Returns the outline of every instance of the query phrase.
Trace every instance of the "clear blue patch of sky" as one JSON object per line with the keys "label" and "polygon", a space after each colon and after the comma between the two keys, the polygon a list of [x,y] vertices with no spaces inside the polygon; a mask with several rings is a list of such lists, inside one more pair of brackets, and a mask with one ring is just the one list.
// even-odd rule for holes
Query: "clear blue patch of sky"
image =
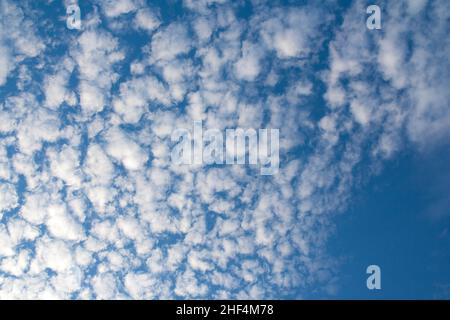
{"label": "clear blue patch of sky", "polygon": [[[355,191],[355,197],[348,211],[336,218],[337,230],[329,243],[329,252],[341,261],[342,265],[338,271],[340,288],[335,298],[380,299],[421,299],[450,298],[450,198],[449,190],[450,182],[450,148],[446,146],[436,150],[425,150],[419,155],[405,154],[388,164],[381,174],[373,178],[365,188]],[[372,264],[380,265],[382,290],[368,290],[366,286],[366,267]]]}

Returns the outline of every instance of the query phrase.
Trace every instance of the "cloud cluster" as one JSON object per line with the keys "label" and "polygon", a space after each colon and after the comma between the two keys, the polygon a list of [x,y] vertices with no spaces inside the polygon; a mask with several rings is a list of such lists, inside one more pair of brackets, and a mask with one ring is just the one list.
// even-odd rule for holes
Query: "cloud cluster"
{"label": "cloud cluster", "polygon": [[[321,5],[281,5],[255,0],[249,13],[237,3],[224,1],[183,1],[181,14],[168,20],[156,9],[134,0],[104,1],[91,7],[80,31],[58,41],[65,50],[44,47],[53,36],[33,29],[33,22],[23,14],[25,9],[6,0],[0,0],[1,24],[8,25],[10,32],[0,31],[0,164],[0,298],[152,299],[159,298],[258,298],[303,297],[313,287],[332,295],[336,290],[335,262],[326,254],[325,245],[333,229],[333,217],[348,206],[353,188],[362,175],[370,176],[385,159],[394,157],[406,141],[420,146],[437,142],[448,134],[449,68],[450,45],[447,40],[449,5],[444,1],[401,1],[386,3],[382,32],[366,30],[363,1],[355,1],[348,7],[333,12]],[[252,166],[182,166],[170,162],[171,134],[177,128],[191,129],[192,122],[202,120],[205,128],[280,128],[280,172],[265,178]],[[25,89],[25,70],[13,89],[4,86],[15,70],[25,66],[39,86]],[[44,51],[55,55],[56,67],[38,57]],[[130,33],[138,36],[129,42]]]}

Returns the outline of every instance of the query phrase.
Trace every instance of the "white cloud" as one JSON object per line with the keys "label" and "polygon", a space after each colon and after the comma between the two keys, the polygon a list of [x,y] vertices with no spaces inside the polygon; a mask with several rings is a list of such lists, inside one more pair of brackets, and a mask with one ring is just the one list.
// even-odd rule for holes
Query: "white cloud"
{"label": "white cloud", "polygon": [[157,290],[156,285],[156,281],[148,274],[144,274],[128,273],[125,277],[125,282],[124,280],[125,287],[128,292],[133,299],[153,299]]}
{"label": "white cloud", "polygon": [[133,171],[142,169],[144,165],[148,158],[148,156],[142,148],[138,144],[128,137],[121,129],[117,128],[111,128],[107,133],[105,137],[107,141],[107,145],[106,150],[111,156],[120,162],[124,165],[126,169]]}
{"label": "white cloud", "polygon": [[124,54],[118,47],[118,41],[107,32],[90,29],[85,31],[79,36],[77,45],[71,49],[71,54],[77,64],[78,69],[80,73],[80,84],[79,88],[80,100],[80,104],[84,111],[89,115],[102,110],[110,93],[109,91],[112,85],[117,79],[118,75],[114,71],[114,65],[124,59]]}
{"label": "white cloud", "polygon": [[47,218],[46,225],[48,229],[50,234],[54,237],[59,239],[66,240],[78,241],[82,240],[84,236],[82,226],[67,212],[67,208],[60,204],[54,204],[56,205],[51,205],[46,209],[47,213]]}
{"label": "white cloud", "polygon": [[73,93],[68,90],[67,87],[70,75],[73,68],[73,62],[68,59],[63,62],[64,69],[63,67],[54,74],[46,76],[43,87],[45,95],[45,105],[52,109],[56,109],[65,101],[67,101],[69,105],[73,105]]}
{"label": "white cloud", "polygon": [[9,257],[14,255],[15,253],[15,245],[11,239],[7,229],[2,225],[0,227],[0,257]]}
{"label": "white cloud", "polygon": [[189,37],[187,33],[186,26],[180,23],[174,23],[163,29],[159,31],[153,36],[151,44],[151,56],[153,61],[157,61],[161,60],[168,61],[173,59],[182,54],[186,54],[191,48],[191,43]]}
{"label": "white cloud", "polygon": [[128,81],[121,83],[120,88],[120,95],[114,98],[113,103],[114,110],[120,115],[121,115],[124,121],[130,123],[134,123],[138,122],[146,111],[151,108],[151,103],[155,101],[168,105],[171,102],[170,95],[162,83],[153,77],[144,77],[140,78],[134,78]]}
{"label": "white cloud", "polygon": [[310,52],[314,45],[311,40],[317,41],[318,35],[317,29],[322,21],[326,18],[324,14],[320,14],[317,9],[313,7],[305,9],[296,8],[290,9],[271,10],[268,14],[269,18],[262,22],[260,32],[262,37],[265,42],[267,47],[275,50],[279,58],[283,59],[297,57],[304,57]]}
{"label": "white cloud", "polygon": [[30,258],[30,252],[27,250],[21,250],[20,253],[13,257],[7,258],[2,260],[0,266],[0,268],[2,271],[17,277],[19,277],[23,275],[25,271],[29,264]]}
{"label": "white cloud", "polygon": [[7,47],[0,46],[0,66],[1,64],[0,71],[0,85],[4,85],[9,74],[13,67],[12,59],[10,56],[9,51]]}
{"label": "white cloud", "polygon": [[11,71],[26,58],[33,58],[39,55],[45,48],[43,41],[36,36],[34,24],[30,19],[26,18],[21,8],[17,4],[5,0],[0,3],[0,14],[1,18],[0,23],[0,86],[4,85]]}
{"label": "white cloud", "polygon": [[193,270],[187,269],[184,273],[180,274],[177,278],[175,290],[175,294],[182,296],[194,298],[196,297],[203,296],[207,293],[208,287],[204,284],[199,283],[197,278],[195,276]]}
{"label": "white cloud", "polygon": [[47,206],[50,201],[49,195],[45,193],[33,192],[35,193],[26,194],[25,203],[21,208],[20,215],[27,221],[33,224],[38,225],[43,223],[47,214],[46,210]]}
{"label": "white cloud", "polygon": [[51,280],[52,285],[58,293],[68,294],[73,293],[77,291],[81,288],[83,273],[79,268],[73,268],[63,273],[59,273],[54,277]]}
{"label": "white cloud", "polygon": [[[16,277],[0,277],[0,297],[75,298],[119,299],[124,298],[268,298],[301,291],[320,284],[333,292],[332,270],[324,249],[330,230],[330,214],[346,208],[361,160],[372,157],[369,162],[390,157],[402,146],[404,127],[411,140],[420,144],[448,134],[448,43],[444,41],[448,28],[448,13],[443,2],[415,1],[389,4],[384,32],[370,35],[364,27],[364,3],[360,0],[344,14],[343,25],[330,35],[328,71],[314,74],[323,39],[321,25],[334,21],[315,6],[268,7],[256,1],[248,21],[237,15],[234,5],[221,1],[183,1],[189,12],[177,21],[161,21],[158,12],[138,1],[103,1],[101,7],[109,22],[103,25],[96,10],[84,18],[83,31],[72,32],[66,43],[70,48],[67,56],[62,54],[59,66],[50,66],[46,57],[20,68],[16,94],[8,93],[1,103],[0,122],[0,212],[18,208],[18,216],[4,215],[0,229],[0,270]],[[240,166],[205,168],[173,165],[170,160],[170,136],[175,128],[190,127],[193,120],[203,120],[206,128],[259,127],[280,128],[282,160],[279,175],[263,179],[254,176],[251,168]],[[11,46],[0,45],[0,86],[26,57],[39,57],[45,43],[24,34],[30,45],[0,30],[0,39],[11,41]],[[24,24],[26,34],[31,29],[17,6],[2,0],[0,13],[18,30],[17,20]],[[142,48],[126,48],[128,30],[117,29],[127,24],[149,33],[140,35],[149,42]],[[314,112],[306,102],[316,98],[321,79],[325,83],[324,108]],[[426,9],[436,27],[424,33],[422,12]],[[65,102],[75,107],[61,117],[59,106]],[[56,38],[46,38],[50,50],[60,44]],[[406,18],[412,30],[402,28],[397,18]],[[309,152],[297,156],[296,150],[307,144]],[[20,195],[16,190],[23,179],[26,190]],[[31,82],[42,72],[42,84]],[[131,75],[119,73],[130,69]]]}
{"label": "white cloud", "polygon": [[161,23],[157,15],[152,9],[146,8],[137,11],[134,21],[135,27],[142,29],[148,32],[151,32],[155,30],[159,27]]}
{"label": "white cloud", "polygon": [[115,297],[117,288],[116,281],[114,275],[109,273],[105,273],[107,274],[101,274],[97,275],[93,278],[91,282],[97,299],[111,299]]}
{"label": "white cloud", "polygon": [[200,40],[204,41],[208,40],[211,36],[214,30],[214,22],[204,17],[200,17],[194,21],[194,29],[197,35]]}
{"label": "white cloud", "polygon": [[137,8],[135,1],[131,0],[102,0],[100,3],[102,7],[104,14],[108,17],[114,18],[127,13],[135,11]]}
{"label": "white cloud", "polygon": [[105,98],[102,90],[96,86],[91,84],[86,81],[82,81],[79,88],[80,100],[80,104],[83,109],[87,114],[91,114],[102,111],[105,105]]}
{"label": "white cloud", "polygon": [[236,76],[240,79],[252,81],[259,75],[261,67],[260,64],[260,54],[259,52],[261,49],[254,45],[245,41],[242,46],[242,57],[236,62],[235,66],[235,70]]}
{"label": "white cloud", "polygon": [[52,176],[57,177],[61,179],[68,185],[75,187],[80,187],[82,179],[80,172],[79,165],[79,153],[77,149],[69,147],[65,147],[61,150],[53,150],[51,149],[47,151],[48,160],[50,161],[50,169]]}
{"label": "white cloud", "polygon": [[[37,110],[30,111],[24,119],[22,119],[18,127],[16,128],[17,132],[18,144],[21,152],[27,155],[32,155],[35,151],[40,150],[44,141],[54,142],[58,139],[60,134],[59,123],[59,119],[55,113],[48,111],[43,108],[37,108]],[[26,101],[29,103],[28,108],[32,108],[37,105],[34,102]]]}
{"label": "white cloud", "polygon": [[42,239],[36,242],[36,257],[33,261],[30,268],[30,272],[37,274],[41,272],[46,268],[50,268],[54,271],[59,273],[68,271],[73,265],[73,255],[70,247],[64,242],[59,240]]}
{"label": "white cloud", "polygon": [[105,184],[111,183],[112,179],[114,176],[114,169],[113,165],[111,161],[103,149],[97,144],[90,144],[88,147],[84,170],[89,176],[93,185],[101,184]]}

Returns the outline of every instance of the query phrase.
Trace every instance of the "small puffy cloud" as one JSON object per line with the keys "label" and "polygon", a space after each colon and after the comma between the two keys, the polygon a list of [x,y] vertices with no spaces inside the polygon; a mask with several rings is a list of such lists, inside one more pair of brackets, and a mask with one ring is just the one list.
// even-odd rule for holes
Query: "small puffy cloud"
{"label": "small puffy cloud", "polygon": [[120,88],[120,94],[113,99],[113,106],[115,111],[122,117],[125,122],[134,123],[138,122],[142,116],[150,106],[151,102],[158,102],[169,105],[171,101],[170,93],[168,91],[160,81],[154,77],[137,77],[125,82],[121,83]]}
{"label": "small puffy cloud", "polygon": [[4,0],[0,4],[0,86],[4,85],[9,74],[12,70],[26,58],[33,58],[39,55],[45,48],[44,42],[36,35],[36,28],[33,22],[25,16],[23,11],[18,4],[11,1]]}
{"label": "small puffy cloud", "polygon": [[7,183],[1,183],[0,186],[0,218],[3,214],[3,213],[16,207],[17,207],[18,203],[18,197],[15,186],[11,184]]}
{"label": "small puffy cloud", "polygon": [[102,111],[105,105],[105,97],[102,90],[98,87],[92,84],[87,81],[82,81],[79,88],[80,104],[83,109],[87,114],[91,114]]}
{"label": "small puffy cloud", "polygon": [[261,53],[262,49],[255,45],[244,41],[242,48],[242,57],[236,62],[235,66],[235,73],[238,79],[241,79],[250,81],[254,80],[260,74],[261,64],[260,59],[261,61]]}
{"label": "small puffy cloud", "polygon": [[317,8],[310,7],[308,8],[294,8],[291,10],[287,9],[271,10],[269,18],[261,23],[260,32],[262,38],[269,49],[274,49],[278,57],[282,59],[298,57],[306,57],[314,46],[313,40],[317,41],[319,34],[317,29],[322,21],[326,17],[319,13]]}
{"label": "small puffy cloud", "polygon": [[159,31],[153,36],[151,44],[151,56],[154,61],[160,61],[158,60],[168,61],[173,59],[182,54],[186,54],[191,48],[191,42],[186,29],[186,26],[181,23],[173,23],[163,29]]}
{"label": "small puffy cloud", "polygon": [[128,273],[125,277],[125,282],[124,280],[125,287],[131,298],[136,299],[151,299],[155,297],[155,294],[157,282],[153,279],[151,275],[143,273],[143,274],[132,273]]}
{"label": "small puffy cloud", "polygon": [[50,203],[50,198],[48,194],[35,192],[33,193],[26,194],[25,200],[25,204],[21,207],[20,211],[20,215],[27,221],[33,224],[38,225],[44,222],[47,215],[47,208],[49,201]]}
{"label": "small puffy cloud", "polygon": [[148,32],[151,32],[155,30],[159,27],[161,23],[159,18],[157,14],[149,8],[145,8],[137,11],[137,12],[134,19],[134,24],[136,28],[144,30]]}
{"label": "small puffy cloud", "polygon": [[7,47],[0,46],[0,85],[3,85],[6,81],[8,75],[11,70],[12,70],[13,66],[13,62],[8,49]]}
{"label": "small puffy cloud", "polygon": [[[21,120],[20,125],[16,128],[17,132],[18,146],[22,153],[27,154],[32,154],[36,151],[41,149],[43,142],[55,142],[60,136],[59,120],[56,114],[43,108],[38,108],[32,112],[28,113],[26,117]],[[29,103],[27,107],[31,108],[37,104],[29,101],[25,101]]]}
{"label": "small puffy cloud", "polygon": [[106,299],[111,299],[115,297],[117,288],[116,280],[113,274],[109,273],[100,274],[93,277],[91,282],[96,298],[101,300]]}
{"label": "small puffy cloud", "polygon": [[47,152],[48,158],[50,162],[50,169],[52,176],[57,177],[61,179],[67,184],[74,187],[80,186],[82,180],[81,173],[79,169],[79,153],[77,149],[69,147],[65,147],[61,150],[50,150]]}
{"label": "small puffy cloud", "polygon": [[107,133],[105,137],[107,143],[106,150],[111,156],[122,164],[123,164],[126,169],[133,171],[137,170],[142,169],[144,165],[148,158],[148,156],[142,148],[135,142],[124,133],[121,129],[117,128],[111,128]]}
{"label": "small puffy cloud", "polygon": [[[325,249],[334,215],[348,206],[359,173],[372,174],[367,168],[380,167],[387,158],[392,158],[408,138],[422,146],[448,136],[450,119],[448,114],[449,54],[448,31],[449,11],[445,1],[390,1],[382,20],[390,27],[374,34],[365,30],[365,1],[354,0],[345,11],[334,11],[312,4],[250,2],[244,16],[239,5],[225,0],[183,0],[179,14],[160,14],[157,3],[148,8],[142,0],[103,1],[83,9],[83,30],[69,30],[37,4],[30,13],[29,6],[0,0],[0,90],[4,97],[0,105],[0,298],[118,299],[197,298],[277,298],[281,296],[298,296],[316,286],[334,293],[333,266]],[[170,161],[171,135],[177,128],[191,128],[192,120],[202,120],[205,128],[280,128],[280,173],[274,176],[260,177],[251,166],[176,166]],[[35,29],[51,25],[50,33]]]}
{"label": "small puffy cloud", "polygon": [[196,33],[198,38],[202,41],[204,41],[208,40],[211,36],[214,30],[214,21],[211,21],[211,20],[204,17],[200,17],[194,21],[194,29]]}
{"label": "small puffy cloud", "polygon": [[37,273],[41,272],[47,268],[59,273],[61,272],[65,272],[71,269],[73,265],[73,254],[70,247],[64,241],[48,239],[42,239],[37,242],[36,247],[36,257],[33,261],[30,268],[33,273]]}
{"label": "small puffy cloud", "polygon": [[46,209],[47,213],[47,218],[46,225],[49,231],[50,235],[56,238],[64,240],[80,241],[83,238],[84,234],[82,226],[68,213],[67,209],[64,205],[60,204],[55,204],[50,206]]}
{"label": "small puffy cloud", "polygon": [[73,68],[73,62],[68,59],[63,62],[63,67],[55,73],[50,75],[47,75],[44,81],[44,85],[43,85],[45,97],[45,105],[52,109],[56,109],[65,101],[67,101],[69,105],[73,105],[73,93],[69,91],[67,87],[70,75]]}
{"label": "small puffy cloud", "polygon": [[108,17],[112,18],[135,11],[137,8],[136,1],[132,0],[100,0],[100,4],[103,10],[103,13]]}
{"label": "small puffy cloud", "polygon": [[103,184],[110,184],[115,174],[113,164],[108,156],[99,144],[89,144],[87,151],[87,155],[84,168],[85,171],[88,175],[92,184],[94,185]]}

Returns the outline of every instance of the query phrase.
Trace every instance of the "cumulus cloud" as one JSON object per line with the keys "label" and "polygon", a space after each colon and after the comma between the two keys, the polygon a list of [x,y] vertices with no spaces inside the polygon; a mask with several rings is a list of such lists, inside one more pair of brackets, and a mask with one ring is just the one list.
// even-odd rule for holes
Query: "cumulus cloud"
{"label": "cumulus cloud", "polygon": [[[386,4],[383,32],[371,33],[365,28],[364,1],[353,1],[347,10],[332,12],[314,5],[282,5],[255,1],[248,17],[239,13],[239,5],[225,1],[183,1],[183,16],[169,18],[138,0],[104,1],[91,7],[81,29],[60,40],[35,28],[34,23],[19,5],[0,0],[1,30],[0,47],[0,298],[152,299],[157,298],[277,298],[287,296],[300,297],[312,287],[333,291],[335,262],[326,254],[326,244],[333,227],[333,215],[347,207],[360,171],[370,176],[371,168],[396,155],[407,138],[416,145],[434,144],[448,134],[449,69],[448,64],[448,4],[444,1],[402,1]],[[280,128],[280,170],[277,175],[261,177],[252,166],[176,166],[170,161],[171,135],[176,128],[191,128],[192,122],[202,120],[205,128]],[[17,85],[4,86],[18,68]],[[52,52],[56,60],[39,58],[44,49]],[[120,31],[116,23],[131,27]],[[137,38],[127,38],[133,31]]]}
{"label": "cumulus cloud", "polygon": [[124,132],[117,128],[113,128],[106,134],[106,138],[108,143],[106,149],[109,154],[118,161],[123,164],[126,169],[131,170],[136,170],[143,169],[143,166],[147,160],[148,157],[144,151],[140,146],[128,137]]}
{"label": "cumulus cloud", "polygon": [[[368,34],[367,30],[359,28],[362,19],[354,13],[365,5],[357,0],[342,25],[342,30],[330,45],[331,56],[326,97],[331,106],[342,106],[348,104],[355,120],[361,125],[366,126],[371,122],[371,128],[382,127],[383,133],[376,148],[389,156],[399,147],[397,142],[402,131],[402,127],[406,127],[409,139],[421,145],[438,143],[447,133],[448,123],[447,103],[449,99],[447,90],[444,88],[450,74],[438,66],[446,63],[444,61],[449,49],[448,43],[438,40],[447,28],[445,4],[439,1],[433,1],[428,14],[432,15],[435,22],[430,35],[424,32],[425,21],[421,12],[425,8],[426,1],[412,1],[403,7],[401,3],[391,4],[386,3],[386,13],[383,17],[387,26],[382,34]],[[361,79],[373,79],[376,75],[387,82],[378,82],[366,83]],[[346,89],[342,85],[343,80],[350,81]],[[376,94],[383,91],[383,100]],[[406,33],[411,35],[411,41],[407,40]],[[439,54],[430,56],[435,49]],[[436,79],[444,80],[436,83]],[[382,123],[388,118],[388,122]]]}
{"label": "cumulus cloud", "polygon": [[327,19],[325,13],[321,13],[317,8],[309,7],[310,8],[295,9],[286,11],[282,9],[280,10],[271,11],[269,17],[261,22],[260,34],[268,48],[274,49],[278,57],[283,59],[297,57],[304,57],[309,54],[310,50],[316,46],[318,41],[319,35],[318,30],[322,21]]}
{"label": "cumulus cloud", "polygon": [[16,207],[17,207],[18,203],[18,198],[17,193],[15,189],[15,186],[10,184],[2,184],[0,187],[0,214],[3,215],[3,213]]}
{"label": "cumulus cloud", "polygon": [[260,55],[259,50],[256,46],[249,43],[245,42],[242,49],[242,57],[236,62],[235,66],[235,70],[236,76],[240,79],[249,80],[253,80],[259,75],[261,67],[260,64]]}
{"label": "cumulus cloud", "polygon": [[13,2],[7,1],[0,1],[0,14],[2,18],[0,24],[0,86],[4,85],[10,72],[15,69],[18,64],[22,63],[25,59],[37,57],[45,48],[44,42],[36,35],[35,27],[34,23],[30,19],[26,18],[21,8]]}
{"label": "cumulus cloud", "polygon": [[136,28],[144,30],[148,32],[151,32],[155,30],[159,27],[161,23],[159,18],[158,17],[157,13],[148,8],[145,8],[138,10],[136,14],[134,19],[134,23]]}
{"label": "cumulus cloud", "polygon": [[159,31],[152,37],[151,50],[151,56],[154,61],[158,61],[160,60],[167,61],[172,59],[182,54],[186,54],[191,47],[191,43],[186,29],[186,26],[181,23],[174,23],[163,29]]}
{"label": "cumulus cloud", "polygon": [[114,70],[114,64],[124,59],[124,54],[118,47],[118,43],[117,39],[110,35],[108,32],[94,29],[88,29],[81,34],[78,39],[77,44],[73,49],[71,54],[75,61],[80,74],[80,83],[79,87],[80,105],[85,112],[89,115],[102,111],[106,103],[110,93],[109,91],[112,85],[117,79],[118,75]]}
{"label": "cumulus cloud", "polygon": [[137,7],[135,1],[131,0],[120,0],[116,1],[112,0],[102,0],[100,3],[102,7],[104,14],[109,17],[116,17],[126,13],[133,12]]}

